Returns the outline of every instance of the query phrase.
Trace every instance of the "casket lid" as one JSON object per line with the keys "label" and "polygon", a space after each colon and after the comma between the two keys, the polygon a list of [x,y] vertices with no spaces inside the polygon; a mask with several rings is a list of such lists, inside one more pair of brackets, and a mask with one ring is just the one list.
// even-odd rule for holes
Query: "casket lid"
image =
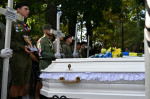
{"label": "casket lid", "polygon": [[[44,70],[41,71],[44,72],[145,72],[145,61],[144,57],[127,57],[123,58],[74,58],[60,59],[56,59],[56,60],[52,62],[52,64],[48,66],[49,67]],[[69,71],[68,65],[69,66],[71,66]]]}

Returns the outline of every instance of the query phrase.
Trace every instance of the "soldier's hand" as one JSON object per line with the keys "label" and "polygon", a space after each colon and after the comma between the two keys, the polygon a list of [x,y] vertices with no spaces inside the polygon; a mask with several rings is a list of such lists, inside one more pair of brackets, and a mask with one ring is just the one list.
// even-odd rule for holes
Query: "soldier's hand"
{"label": "soldier's hand", "polygon": [[34,52],[32,51],[30,51],[30,47],[25,45],[25,52],[29,54],[32,53]]}
{"label": "soldier's hand", "polygon": [[13,51],[13,50],[6,48],[7,49],[2,49],[0,53],[0,57],[4,58],[8,58],[12,57]]}
{"label": "soldier's hand", "polygon": [[78,53],[74,52],[73,55],[74,58],[78,58]]}
{"label": "soldier's hand", "polygon": [[55,58],[59,59],[60,57],[61,59],[61,54],[59,53],[55,53]]}
{"label": "soldier's hand", "polygon": [[61,58],[65,58],[65,57],[64,53],[61,53]]}

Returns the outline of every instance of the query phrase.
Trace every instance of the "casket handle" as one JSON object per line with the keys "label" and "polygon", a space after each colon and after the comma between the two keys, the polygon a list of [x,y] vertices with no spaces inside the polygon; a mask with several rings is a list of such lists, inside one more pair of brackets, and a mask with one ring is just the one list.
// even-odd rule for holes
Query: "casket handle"
{"label": "casket handle", "polygon": [[68,64],[68,69],[71,70],[71,64]]}
{"label": "casket handle", "polygon": [[76,77],[76,80],[74,81],[67,81],[63,78],[65,77],[60,77],[60,81],[65,84],[70,84],[79,83],[81,81],[80,78],[81,77]]}

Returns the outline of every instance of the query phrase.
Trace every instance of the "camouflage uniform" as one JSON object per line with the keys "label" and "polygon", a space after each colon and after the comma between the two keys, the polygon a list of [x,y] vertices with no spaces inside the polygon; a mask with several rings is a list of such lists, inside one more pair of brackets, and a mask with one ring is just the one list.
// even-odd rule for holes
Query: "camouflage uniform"
{"label": "camouflage uniform", "polygon": [[[4,48],[4,44],[5,34],[5,25],[4,24],[0,22],[0,51]],[[2,83],[1,80],[2,82],[2,78],[3,64],[3,60],[0,56],[0,90],[1,88]]]}
{"label": "camouflage uniform", "polygon": [[37,46],[39,50],[40,61],[39,66],[40,70],[47,68],[52,62],[52,60],[56,59],[55,58],[53,46],[53,44],[49,38],[45,36],[44,36],[40,38],[37,43]]}
{"label": "camouflage uniform", "polygon": [[28,26],[21,21],[16,21],[18,22],[13,22],[12,28],[11,41],[11,49],[13,50],[13,54],[12,58],[10,58],[11,73],[12,75],[12,84],[15,85],[28,84],[29,82],[31,69],[32,67],[32,59],[31,59],[29,54],[25,52],[25,42],[23,38],[23,35],[29,35],[30,30]]}
{"label": "camouflage uniform", "polygon": [[80,50],[80,54],[83,58],[87,58],[87,49],[85,48],[83,49],[82,47]]}
{"label": "camouflage uniform", "polygon": [[78,56],[78,58],[83,58],[83,57],[80,52],[80,50],[77,50]]}
{"label": "camouflage uniform", "polygon": [[73,54],[71,53],[73,53],[71,49],[71,46],[66,43],[62,46],[63,48],[63,52],[65,56],[65,58],[73,58]]}

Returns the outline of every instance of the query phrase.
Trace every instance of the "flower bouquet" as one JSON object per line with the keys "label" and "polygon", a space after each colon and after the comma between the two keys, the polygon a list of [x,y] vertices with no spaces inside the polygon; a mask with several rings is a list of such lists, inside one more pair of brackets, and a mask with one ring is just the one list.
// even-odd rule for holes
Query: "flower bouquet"
{"label": "flower bouquet", "polygon": [[110,56],[114,58],[121,57],[122,57],[122,53],[120,48],[115,48],[117,47],[113,48],[115,47],[111,47],[107,50],[103,48],[101,49],[101,53],[105,54],[110,53],[112,55]]}
{"label": "flower bouquet", "polygon": [[111,47],[107,50],[112,53],[112,56],[113,58],[122,57],[123,55],[120,48],[115,48],[117,47],[113,48],[115,47]]}
{"label": "flower bouquet", "polygon": [[124,56],[132,56],[141,57],[144,55],[141,53],[127,52],[123,52],[122,53],[121,48],[115,48],[117,47],[113,48],[115,47],[110,47],[110,48],[106,50],[107,49],[103,48],[101,49],[101,53],[93,55],[94,56],[90,56],[90,58],[116,58]]}
{"label": "flower bouquet", "polygon": [[120,48],[115,48],[117,47],[113,48],[115,47],[111,47],[107,50],[103,48],[101,49],[101,53],[97,54],[94,55],[89,58],[109,58],[114,57],[112,58],[122,57],[122,53]]}

